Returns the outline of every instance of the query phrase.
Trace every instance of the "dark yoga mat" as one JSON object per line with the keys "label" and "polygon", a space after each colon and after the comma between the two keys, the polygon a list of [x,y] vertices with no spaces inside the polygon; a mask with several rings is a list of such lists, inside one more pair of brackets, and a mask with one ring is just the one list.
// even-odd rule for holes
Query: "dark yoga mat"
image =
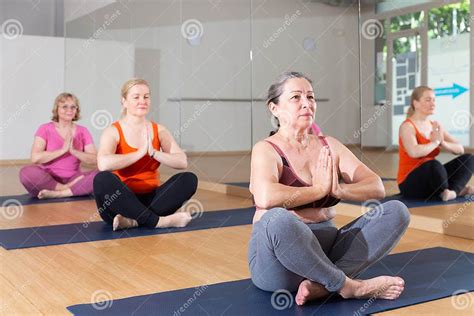
{"label": "dark yoga mat", "polygon": [[0,196],[0,205],[4,207],[11,205],[20,205],[43,204],[52,203],[67,202],[87,200],[93,200],[93,195],[78,196],[63,198],[39,199],[28,194],[21,194],[23,195]]}
{"label": "dark yoga mat", "polygon": [[397,195],[388,196],[383,199],[376,202],[376,200],[369,200],[365,202],[358,202],[346,200],[340,202],[356,205],[361,205],[365,204],[366,206],[373,207],[377,204],[382,203],[393,200],[397,200],[402,202],[409,208],[423,207],[439,205],[458,204],[462,204],[468,202],[470,203],[474,201],[474,196],[466,197],[459,197],[453,200],[445,202],[441,200],[426,200],[428,201],[420,200],[408,199],[401,196],[401,195],[397,194]]}
{"label": "dark yoga mat", "polygon": [[190,231],[214,228],[235,226],[251,224],[255,209],[254,207],[231,210],[210,211],[201,213],[195,218],[185,228],[172,228],[152,229],[143,227],[124,230],[114,232],[111,226],[103,222],[77,223],[71,224],[46,226],[0,230],[0,245],[7,250],[25,248],[46,246],[115,239],[146,236]]}
{"label": "dark yoga mat", "polygon": [[171,315],[179,316],[184,315],[310,315],[362,315],[376,313],[430,301],[474,290],[474,254],[450,249],[438,247],[391,255],[386,257],[363,273],[360,277],[365,279],[380,275],[397,275],[402,277],[406,282],[405,292],[395,301],[369,299],[357,300],[353,299],[345,300],[335,294],[332,298],[310,302],[303,306],[297,306],[294,302],[294,294],[279,292],[272,293],[259,290],[253,285],[249,279],[215,284],[193,288],[158,293],[90,304],[84,304],[71,306],[67,309],[75,315]]}

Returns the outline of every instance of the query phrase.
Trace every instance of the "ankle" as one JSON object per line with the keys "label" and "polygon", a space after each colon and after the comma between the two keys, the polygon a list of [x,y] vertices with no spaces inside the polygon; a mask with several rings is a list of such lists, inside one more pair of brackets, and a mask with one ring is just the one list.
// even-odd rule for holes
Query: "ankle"
{"label": "ankle", "polygon": [[347,276],[345,282],[343,286],[339,291],[339,294],[344,298],[350,298],[355,296],[356,292],[360,289],[361,285],[362,282],[350,279]]}

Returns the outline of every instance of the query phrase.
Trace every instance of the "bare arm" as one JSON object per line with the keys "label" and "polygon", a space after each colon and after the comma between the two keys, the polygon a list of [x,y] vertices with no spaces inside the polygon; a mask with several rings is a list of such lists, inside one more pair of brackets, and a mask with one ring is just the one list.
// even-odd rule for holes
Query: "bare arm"
{"label": "bare arm", "polygon": [[97,152],[94,144],[89,144],[84,147],[84,151],[80,151],[76,150],[71,146],[70,150],[69,152],[83,163],[91,165],[93,165],[97,163]]}
{"label": "bare arm", "polygon": [[[337,140],[331,137],[327,137],[328,141],[334,155],[333,161],[334,165],[333,170],[333,181],[332,194],[337,198],[355,201],[365,201],[368,199],[381,199],[385,197],[385,190],[381,178],[358,159],[350,150]],[[339,183],[338,169],[342,177],[344,183]]]}
{"label": "bare arm", "polygon": [[176,142],[170,132],[163,126],[159,125],[158,127],[159,131],[160,143],[162,151],[154,151],[153,158],[162,163],[170,167],[177,169],[186,169],[188,165],[186,155]]}
{"label": "bare arm", "polygon": [[443,140],[441,143],[441,147],[447,151],[451,153],[456,155],[460,155],[464,154],[464,148],[459,142],[440,126],[439,127],[443,136]]}
{"label": "bare arm", "polygon": [[254,146],[252,152],[251,164],[250,189],[254,197],[256,205],[261,208],[266,209],[279,206],[284,208],[291,209],[297,206],[306,204],[323,197],[329,192],[330,184],[326,186],[322,185],[323,181],[313,181],[313,185],[309,187],[293,187],[284,185],[279,183],[279,175],[278,166],[281,162],[280,157],[268,143],[261,141]]}
{"label": "bare arm", "polygon": [[63,155],[68,152],[69,143],[64,145],[63,148],[53,151],[46,151],[46,141],[42,138],[36,135],[32,147],[31,155],[31,159],[32,163],[37,164],[41,164],[49,162]]}
{"label": "bare arm", "polygon": [[132,153],[126,154],[115,154],[116,148],[119,141],[119,136],[118,132],[114,126],[108,126],[104,131],[101,137],[99,151],[97,157],[97,163],[99,171],[108,171],[122,169],[129,166],[137,161],[147,154],[148,146],[147,140],[145,139],[142,145],[137,151]]}
{"label": "bare arm", "polygon": [[439,146],[439,142],[441,142],[441,140],[438,142],[434,141],[428,144],[418,144],[416,137],[416,132],[414,127],[408,123],[403,123],[400,127],[399,134],[403,142],[403,144],[408,155],[413,158],[418,158],[426,156]]}

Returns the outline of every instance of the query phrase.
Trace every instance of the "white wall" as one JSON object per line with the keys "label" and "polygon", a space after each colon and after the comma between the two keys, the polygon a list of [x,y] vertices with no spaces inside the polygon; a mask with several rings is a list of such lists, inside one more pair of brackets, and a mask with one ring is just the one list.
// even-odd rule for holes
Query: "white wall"
{"label": "white wall", "polygon": [[64,89],[64,38],[29,36],[24,36],[10,40],[0,37],[1,49],[0,69],[2,80],[2,93],[0,101],[2,112],[0,128],[1,148],[0,159],[25,159],[29,158],[33,135],[40,123],[50,121],[52,105],[55,97]]}
{"label": "white wall", "polygon": [[[1,51],[0,68],[1,89],[0,98],[1,109],[0,128],[0,159],[29,159],[30,151],[34,133],[40,124],[50,121],[54,98],[64,90],[74,93],[80,99],[82,119],[78,123],[89,128],[97,145],[103,127],[109,124],[120,113],[120,87],[124,80],[130,78],[133,72],[133,48],[128,44],[106,41],[90,41],[68,38],[65,52],[65,38],[24,35],[15,39],[8,40],[0,36],[0,47]],[[124,52],[122,56],[117,56],[116,51]],[[110,55],[114,55],[114,59],[109,59]],[[63,81],[66,75],[67,84]]]}
{"label": "white wall", "polygon": [[133,76],[134,68],[134,48],[131,44],[114,41],[71,39],[66,39],[65,58],[65,90],[75,94],[79,98],[81,105],[81,119],[78,123],[87,127],[91,133],[97,147],[103,129],[119,118],[121,109],[120,94],[121,87],[124,82]]}

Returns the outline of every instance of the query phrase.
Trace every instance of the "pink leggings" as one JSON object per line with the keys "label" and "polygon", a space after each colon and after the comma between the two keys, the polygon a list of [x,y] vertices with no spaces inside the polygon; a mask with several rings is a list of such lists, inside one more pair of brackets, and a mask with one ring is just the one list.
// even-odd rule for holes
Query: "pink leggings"
{"label": "pink leggings", "polygon": [[98,172],[97,170],[85,172],[78,171],[72,176],[68,178],[61,178],[53,176],[47,171],[36,165],[30,165],[23,167],[20,171],[20,181],[26,189],[31,195],[36,197],[41,190],[45,189],[50,190],[54,190],[58,184],[65,184],[82,175],[85,176],[70,188],[74,196],[86,195],[93,193],[93,179]]}

